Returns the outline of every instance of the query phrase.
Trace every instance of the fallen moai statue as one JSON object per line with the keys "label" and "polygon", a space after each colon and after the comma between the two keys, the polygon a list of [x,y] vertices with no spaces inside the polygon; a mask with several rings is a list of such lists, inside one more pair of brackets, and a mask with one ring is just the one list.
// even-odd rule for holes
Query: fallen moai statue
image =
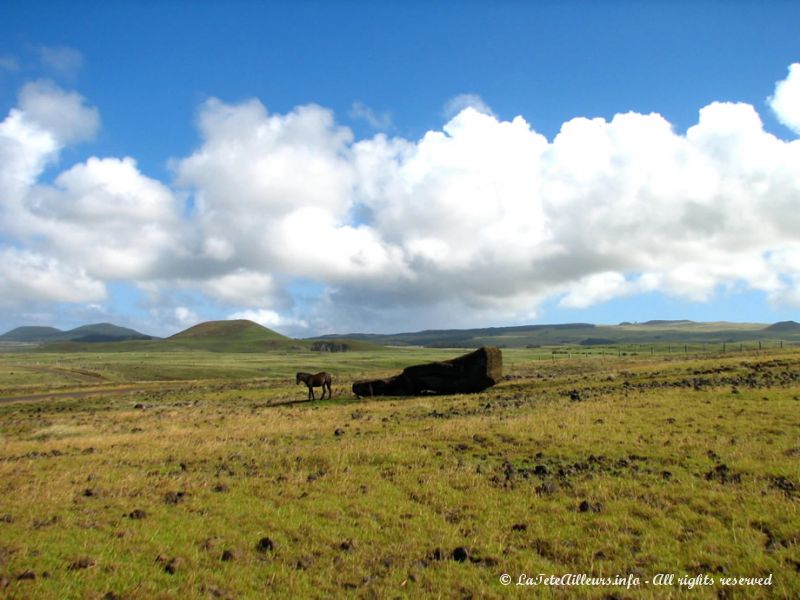
{"label": "fallen moai statue", "polygon": [[497,347],[482,347],[475,351],[450,360],[411,366],[404,369],[402,373],[389,378],[354,382],[352,389],[357,396],[440,394],[468,393],[481,391],[498,383],[502,377],[502,353]]}

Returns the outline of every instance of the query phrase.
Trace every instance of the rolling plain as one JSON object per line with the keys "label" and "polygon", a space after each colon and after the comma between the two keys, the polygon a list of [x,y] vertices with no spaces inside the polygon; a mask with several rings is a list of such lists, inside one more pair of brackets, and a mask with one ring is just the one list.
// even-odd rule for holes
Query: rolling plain
{"label": "rolling plain", "polygon": [[[290,349],[242,353],[178,349],[168,352],[0,352],[0,598],[284,598],[288,597],[443,598],[796,598],[800,596],[800,349],[790,346],[760,351],[692,354],[550,353],[521,348],[503,350],[505,380],[484,392],[471,395],[357,398],[349,390],[355,379],[393,374],[406,365],[457,356],[462,350],[405,348],[323,353]],[[326,369],[334,374],[334,399],[308,403],[293,373]],[[518,585],[521,575],[636,578],[638,585]],[[767,578],[771,585],[723,585],[723,578]],[[672,585],[653,584],[657,574],[675,574]]]}

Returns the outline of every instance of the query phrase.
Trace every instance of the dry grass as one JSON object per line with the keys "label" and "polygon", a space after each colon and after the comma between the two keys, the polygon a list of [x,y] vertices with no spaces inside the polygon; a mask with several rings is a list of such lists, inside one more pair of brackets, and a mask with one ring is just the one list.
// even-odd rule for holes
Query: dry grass
{"label": "dry grass", "polygon": [[[509,380],[479,395],[358,401],[340,389],[332,402],[296,403],[305,393],[283,377],[187,382],[182,387],[124,395],[0,405],[0,594],[13,598],[170,598],[313,597],[556,597],[717,598],[732,592],[718,583],[721,576],[774,576],[771,588],[735,587],[733,597],[797,598],[800,593],[800,441],[800,353],[682,360],[526,361],[524,353],[508,353],[514,364]],[[585,573],[592,576],[710,575],[716,584],[705,588],[655,587],[505,587],[499,583],[501,575]],[[345,379],[369,370],[352,357]],[[374,371],[387,371],[391,362],[380,362]]]}

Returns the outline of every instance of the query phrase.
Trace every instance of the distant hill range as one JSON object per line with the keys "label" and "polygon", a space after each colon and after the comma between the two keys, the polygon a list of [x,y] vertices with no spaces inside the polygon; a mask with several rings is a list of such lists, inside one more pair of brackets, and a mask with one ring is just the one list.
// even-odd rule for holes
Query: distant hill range
{"label": "distant hill range", "polygon": [[50,327],[19,327],[0,336],[0,343],[34,343],[48,351],[155,351],[196,350],[216,352],[317,351],[322,352],[374,351],[386,346],[417,346],[451,348],[474,348],[485,345],[514,348],[557,346],[612,346],[630,344],[649,344],[672,345],[694,343],[736,343],[769,340],[800,342],[800,324],[794,321],[785,321],[770,325],[721,322],[705,323],[686,320],[655,320],[639,323],[625,322],[618,325],[595,325],[586,323],[549,324],[471,329],[429,330],[391,334],[354,333],[345,335],[337,334],[299,340],[290,338],[249,320],[226,320],[200,323],[165,339],[157,338],[107,323],[88,325],[65,331]]}
{"label": "distant hill range", "polygon": [[738,343],[746,341],[777,340],[800,342],[800,324],[793,321],[782,322],[767,326],[763,324],[718,322],[697,322],[689,320],[651,320],[640,323],[624,322],[617,325],[596,325],[584,323],[551,324],[455,330],[435,330],[390,334],[375,334],[353,333],[341,335],[320,336],[320,340],[342,338],[370,341],[382,345],[473,348],[483,345],[495,345],[501,347],[528,347],[574,345],[588,346],[634,344]]}
{"label": "distant hill range", "polygon": [[696,322],[689,320],[651,320],[640,323],[623,322],[619,324],[623,326],[628,325],[656,326],[684,325],[690,325]]}
{"label": "distant hill range", "polygon": [[334,352],[381,350],[382,347],[368,341],[336,338],[332,340],[295,340],[249,320],[223,320],[200,323],[165,339],[145,335],[133,330],[105,323],[85,326],[66,331],[50,327],[33,326],[19,327],[0,336],[0,345],[36,345],[40,350],[61,352],[80,351],[146,351],[150,352],[190,350],[221,352],[313,351]]}
{"label": "distant hill range", "polygon": [[151,340],[156,338],[141,333],[132,329],[121,327],[108,323],[100,323],[96,324],[86,325],[65,331],[53,327],[35,326],[26,326],[18,327],[0,336],[0,341],[9,342],[75,342],[88,343],[117,342],[131,340]]}
{"label": "distant hill range", "polygon": [[313,339],[321,340],[345,338],[355,340],[369,341],[382,345],[406,345],[436,347],[471,347],[476,345],[488,345],[481,343],[485,340],[503,339],[507,341],[541,337],[571,337],[571,332],[579,331],[583,332],[592,331],[598,326],[586,323],[573,323],[569,324],[536,325],[482,328],[475,329],[424,330],[416,332],[389,334],[350,333],[345,335],[337,334],[322,336]]}

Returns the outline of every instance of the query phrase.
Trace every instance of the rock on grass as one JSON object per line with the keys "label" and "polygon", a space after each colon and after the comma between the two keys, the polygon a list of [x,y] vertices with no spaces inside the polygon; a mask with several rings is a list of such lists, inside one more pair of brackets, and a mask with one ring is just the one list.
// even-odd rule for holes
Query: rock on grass
{"label": "rock on grass", "polygon": [[68,565],[67,568],[68,571],[72,571],[86,569],[96,564],[95,559],[88,557],[81,557]]}
{"label": "rock on grass", "polygon": [[260,552],[272,552],[275,548],[275,544],[271,538],[267,537],[262,537],[256,545],[256,549]]}
{"label": "rock on grass", "polygon": [[603,512],[604,506],[601,502],[591,503],[585,500],[580,503],[578,510],[580,512],[598,512],[596,513]]}
{"label": "rock on grass", "polygon": [[220,559],[221,561],[226,562],[233,561],[236,557],[236,555],[234,551],[230,549],[227,549],[222,552]]}
{"label": "rock on grass", "polygon": [[179,568],[183,565],[183,560],[177,557],[167,559],[167,558],[160,555],[153,561],[157,564],[164,564],[163,571],[171,575],[176,573]]}
{"label": "rock on grass", "polygon": [[454,561],[459,562],[465,562],[469,558],[469,554],[467,548],[461,546],[455,548],[452,552],[451,556]]}
{"label": "rock on grass", "polygon": [[741,474],[732,472],[726,464],[717,464],[713,469],[704,474],[707,481],[717,481],[722,484],[737,484],[741,483]]}
{"label": "rock on grass", "polygon": [[444,559],[444,554],[441,548],[437,548],[426,554],[426,560],[435,561],[439,561]]}
{"label": "rock on grass", "polygon": [[166,493],[164,497],[164,502],[170,505],[174,505],[178,504],[183,501],[187,493],[183,491],[173,492],[172,491]]}

